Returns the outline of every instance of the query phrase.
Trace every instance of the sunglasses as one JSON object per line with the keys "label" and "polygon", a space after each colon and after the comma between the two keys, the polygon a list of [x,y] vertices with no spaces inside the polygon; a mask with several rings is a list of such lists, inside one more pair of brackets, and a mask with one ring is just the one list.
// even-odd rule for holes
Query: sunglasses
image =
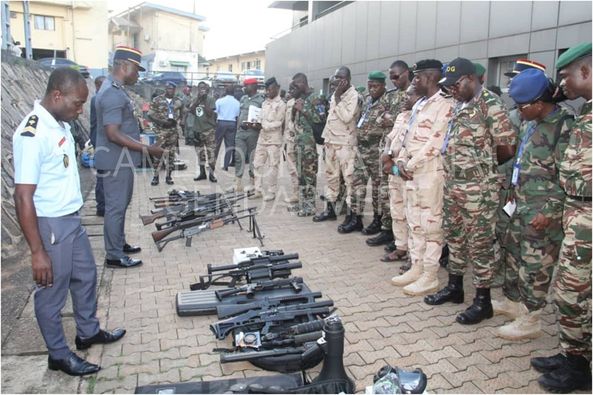
{"label": "sunglasses", "polygon": [[464,75],[465,76],[463,76],[457,80],[454,84],[450,85],[447,89],[449,90],[454,89],[454,90],[458,90],[462,81],[466,78],[468,77]]}

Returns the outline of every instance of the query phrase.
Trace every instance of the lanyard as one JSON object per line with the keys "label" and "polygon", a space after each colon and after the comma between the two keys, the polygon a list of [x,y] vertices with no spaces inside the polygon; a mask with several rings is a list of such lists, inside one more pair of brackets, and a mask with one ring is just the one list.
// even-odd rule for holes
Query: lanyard
{"label": "lanyard", "polygon": [[523,137],[517,153],[517,157],[515,163],[516,165],[520,165],[521,160],[526,146],[528,142],[536,131],[536,124],[535,122],[531,122],[527,131]]}
{"label": "lanyard", "polygon": [[410,130],[415,121],[416,117],[421,105],[428,99],[424,97],[423,97],[415,104],[413,108],[412,113],[408,122],[408,125],[405,132],[403,141],[402,146],[402,148],[405,148],[408,141],[409,130]]}
{"label": "lanyard", "polygon": [[369,116],[369,115],[373,102],[371,97],[369,97],[365,110],[357,125],[358,128],[362,128],[367,121]]}
{"label": "lanyard", "polygon": [[174,114],[173,109],[174,111],[173,103],[173,99],[170,100],[170,101],[166,99],[168,111],[168,114],[169,118],[172,118]]}
{"label": "lanyard", "polygon": [[458,102],[455,107],[453,116],[451,118],[448,123],[448,126],[444,141],[441,150],[441,155],[445,155],[447,149],[454,123],[462,106],[461,102]]}

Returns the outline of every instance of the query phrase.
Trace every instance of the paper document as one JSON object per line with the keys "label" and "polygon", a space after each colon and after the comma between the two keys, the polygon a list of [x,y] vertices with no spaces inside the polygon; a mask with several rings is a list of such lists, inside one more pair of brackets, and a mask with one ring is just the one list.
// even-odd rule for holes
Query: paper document
{"label": "paper document", "polygon": [[508,202],[507,202],[503,209],[508,216],[511,217],[515,211],[516,207],[516,203],[515,200],[513,200]]}
{"label": "paper document", "polygon": [[249,108],[248,113],[247,122],[260,123],[261,123],[260,118],[261,108],[259,108],[253,105],[250,105]]}

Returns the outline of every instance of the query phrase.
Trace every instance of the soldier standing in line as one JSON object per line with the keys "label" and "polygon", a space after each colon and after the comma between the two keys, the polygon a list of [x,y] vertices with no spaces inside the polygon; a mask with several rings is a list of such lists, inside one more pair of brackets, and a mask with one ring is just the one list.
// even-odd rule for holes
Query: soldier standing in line
{"label": "soldier standing in line", "polygon": [[343,177],[346,190],[346,202],[350,206],[352,191],[354,164],[356,156],[357,137],[356,132],[356,123],[360,110],[358,103],[358,91],[350,84],[351,76],[350,70],[346,66],[342,66],[336,70],[334,77],[336,88],[331,98],[326,124],[322,134],[324,141],[327,185],[326,202],[326,209],[313,217],[313,222],[319,222],[336,219],[335,206],[340,189],[340,176]]}
{"label": "soldier standing in line", "polygon": [[262,126],[256,118],[248,119],[250,107],[261,109],[265,96],[257,91],[257,79],[253,78],[244,79],[245,94],[240,101],[240,114],[238,120],[238,127],[235,139],[235,173],[236,181],[235,190],[239,191],[243,189],[243,185],[242,180],[246,162],[249,166],[250,185],[245,188],[245,192],[254,189],[254,172],[253,159],[259,135]]}
{"label": "soldier standing in line", "polygon": [[282,141],[283,126],[286,114],[286,105],[279,95],[279,86],[275,78],[271,77],[265,82],[266,94],[266,98],[262,105],[262,110],[259,118],[262,126],[256,148],[253,160],[255,173],[255,194],[250,199],[262,198],[264,171],[264,165],[269,164],[269,173],[266,178],[266,186],[269,191],[263,194],[264,201],[271,201],[275,199],[277,190],[278,168],[280,164]]}
{"label": "soldier standing in line", "polygon": [[182,93],[179,97],[183,105],[182,109],[180,125],[183,135],[185,136],[187,135],[186,130],[187,127],[191,127],[194,125],[188,125],[188,121],[189,107],[193,100],[191,93],[191,86],[184,86],[182,92]]}
{"label": "soldier standing in line", "polygon": [[[559,334],[562,353],[549,357],[532,358],[531,365],[538,371],[544,373],[538,380],[539,384],[548,391],[559,392],[568,392],[591,389],[591,315],[592,209],[591,204],[592,192],[592,47],[591,42],[580,44],[569,49],[558,58],[555,67],[559,70],[560,86],[568,99],[584,98],[586,102],[571,128],[568,145],[558,167],[560,184],[566,194],[564,204],[562,223],[565,235],[561,245],[560,256],[554,287],[554,300],[557,307]],[[543,220],[539,222],[542,226],[547,223]]]}
{"label": "soldier standing in line", "polygon": [[432,59],[418,61],[414,68],[412,85],[417,93],[423,97],[410,120],[410,126],[402,143],[402,147],[396,160],[398,174],[405,180],[406,208],[406,216],[409,225],[411,242],[410,254],[412,266],[407,272],[392,279],[392,284],[402,287],[405,294],[415,296],[422,295],[438,290],[438,279],[437,275],[443,244],[442,220],[444,173],[440,151],[452,115],[453,99],[442,96],[438,83],[441,78],[442,62]]}
{"label": "soldier standing in line", "polygon": [[469,263],[473,264],[473,281],[477,294],[472,305],[456,317],[456,322],[467,325],[475,324],[493,316],[490,292],[495,262],[495,257],[493,245],[499,189],[497,179],[496,166],[507,161],[515,155],[516,134],[500,98],[482,87],[476,75],[475,66],[466,58],[457,58],[448,64],[444,78],[440,81],[458,102],[452,119],[448,127],[441,151],[443,155],[446,175],[444,192],[443,227],[450,252],[448,265],[449,277],[448,285],[440,291],[424,298],[426,304],[437,305],[447,302],[463,303],[463,275]]}
{"label": "soldier standing in line", "polygon": [[308,85],[308,81],[306,75],[302,73],[298,73],[293,76],[292,83],[295,89],[295,102],[291,116],[295,126],[297,150],[297,168],[299,180],[299,210],[297,215],[301,217],[313,215],[315,210],[315,201],[316,185],[318,166],[318,157],[315,138],[313,131],[313,126],[322,122],[322,117],[316,109],[316,105],[320,99],[315,95]]}
{"label": "soldier standing in line", "polygon": [[[216,138],[215,138],[217,122],[215,108],[215,102],[213,97],[209,95],[210,87],[203,81],[198,84],[198,94],[196,98],[189,107],[189,113],[194,115],[193,128],[188,129],[195,143],[195,149],[199,164],[200,174],[194,178],[194,182],[207,179],[216,184],[217,180],[214,174],[216,163]],[[208,177],[206,175],[205,163],[208,162],[209,168]]]}
{"label": "soldier standing in line", "polygon": [[286,203],[291,204],[296,204],[299,200],[299,181],[297,167],[296,132],[294,122],[292,115],[293,108],[295,103],[295,88],[291,82],[287,96],[288,100],[286,104],[285,125],[284,131],[285,145],[286,159],[290,181],[291,192],[290,193],[285,200]]}
{"label": "soldier standing in line", "polygon": [[154,186],[159,184],[159,169],[165,161],[166,173],[166,183],[170,185],[174,183],[172,177],[172,172],[174,168],[175,152],[177,148],[179,135],[178,124],[181,119],[183,105],[181,101],[175,94],[176,84],[172,82],[167,82],[165,93],[156,97],[152,100],[148,114],[149,119],[153,122],[155,126],[154,130],[157,138],[157,143],[167,150],[167,154],[158,160],[155,160],[153,166],[154,171],[151,183]]}
{"label": "soldier standing in line", "polygon": [[[364,102],[364,110],[356,125],[356,137],[358,141],[358,146],[352,181],[352,195],[349,213],[344,222],[337,230],[341,233],[349,233],[363,230],[362,218],[364,211],[364,203],[368,181],[371,180],[372,190],[372,201],[375,226],[380,227],[381,214],[379,212],[379,188],[382,175],[380,157],[380,150],[381,142],[387,133],[389,124],[384,117],[390,110],[390,104],[385,88],[385,74],[379,71],[374,71],[368,74],[368,85],[369,95]],[[389,234],[393,237],[391,230]]]}

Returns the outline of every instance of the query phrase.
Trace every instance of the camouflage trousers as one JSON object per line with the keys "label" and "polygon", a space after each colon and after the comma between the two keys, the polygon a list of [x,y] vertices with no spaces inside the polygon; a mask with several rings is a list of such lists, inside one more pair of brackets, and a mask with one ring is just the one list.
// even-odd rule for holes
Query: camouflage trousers
{"label": "camouflage trousers", "polygon": [[157,137],[157,144],[167,151],[165,153],[160,159],[153,161],[154,176],[158,175],[159,169],[164,165],[167,172],[169,173],[174,170],[174,162],[175,160],[179,136],[177,128],[171,129],[155,129],[155,133]]}
{"label": "camouflage trousers", "polygon": [[350,206],[351,200],[353,175],[356,152],[356,147],[350,146],[325,143],[325,171],[327,183],[327,191],[325,195],[329,202],[336,202],[340,191],[340,180],[342,175],[346,189],[346,201]]}
{"label": "camouflage trousers", "polygon": [[506,261],[508,253],[505,239],[507,234],[511,219],[503,209],[507,202],[509,196],[512,192],[511,189],[500,188],[499,193],[499,203],[496,214],[495,235],[494,247],[495,255],[495,261],[492,287],[502,287],[505,281],[505,273]]}
{"label": "camouflage trousers", "polygon": [[478,288],[487,288],[491,286],[495,259],[493,243],[495,232],[496,211],[498,203],[498,184],[485,180],[477,181],[458,179],[447,179],[444,185],[443,226],[446,242],[450,249],[449,262],[447,268],[450,274],[463,276],[468,265],[473,263],[473,284]]}
{"label": "camouflage trousers", "polygon": [[406,206],[407,202],[405,186],[406,182],[399,176],[389,175],[389,190],[390,206],[392,222],[392,228],[395,240],[395,244],[398,250],[404,251],[408,251],[409,238],[408,225],[406,214]]}
{"label": "camouflage trousers", "polygon": [[506,254],[505,260],[503,291],[506,297],[513,301],[523,303],[531,311],[544,309],[554,268],[557,262],[562,236],[561,213],[549,218],[551,222],[550,226],[544,231],[538,231],[529,224],[537,213],[536,210],[524,210],[524,212],[515,212],[511,220],[504,242]]}
{"label": "camouflage trousers", "polygon": [[439,266],[439,259],[442,253],[443,239],[442,219],[444,174],[444,170],[438,170],[422,173],[414,172],[414,179],[405,182],[406,208],[405,213],[409,226],[410,243],[409,250],[412,265],[420,265],[425,273],[437,273]]}
{"label": "camouflage trousers", "polygon": [[289,175],[290,181],[291,192],[294,196],[298,196],[299,186],[299,179],[297,169],[297,154],[296,143],[293,141],[286,141],[286,157],[287,167]]}
{"label": "camouflage trousers", "polygon": [[359,140],[358,152],[354,167],[352,193],[352,211],[360,215],[364,214],[364,207],[369,179],[371,180],[372,201],[373,213],[378,215],[382,215],[382,228],[385,230],[391,230],[391,216],[389,206],[388,182],[387,177],[382,171],[382,164],[380,160],[381,151],[379,150],[380,136],[363,140]]}
{"label": "camouflage trousers", "polygon": [[197,132],[195,135],[195,141],[196,139],[195,147],[196,153],[198,157],[198,161],[200,165],[204,165],[206,162],[213,171],[215,169],[216,161],[215,152],[216,148],[215,133],[215,129],[209,129],[209,130]]}
{"label": "camouflage trousers", "polygon": [[554,285],[554,300],[558,310],[558,320],[560,343],[563,350],[568,353],[585,356],[589,360],[591,355],[591,280],[592,268],[591,264],[592,256],[592,215],[591,202],[584,202],[576,201],[567,197],[564,207],[563,220],[563,226],[565,235],[561,247],[558,268]]}
{"label": "camouflage trousers", "polygon": [[313,135],[302,133],[297,136],[296,156],[297,160],[297,171],[299,182],[299,202],[301,206],[307,206],[312,210],[315,206],[315,200],[318,165],[318,156],[316,144]]}
{"label": "camouflage trousers", "polygon": [[[279,144],[258,144],[255,150],[253,161],[255,178],[255,190],[263,193],[264,178],[268,193],[275,194],[277,190],[278,170],[280,163],[281,152],[282,146]],[[266,164],[268,165],[266,170]]]}

